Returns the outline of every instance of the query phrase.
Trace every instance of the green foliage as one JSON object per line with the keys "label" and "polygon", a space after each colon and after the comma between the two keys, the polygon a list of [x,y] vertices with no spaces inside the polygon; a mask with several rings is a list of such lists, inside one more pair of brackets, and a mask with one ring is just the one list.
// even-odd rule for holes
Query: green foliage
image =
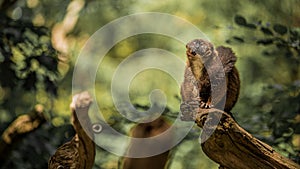
{"label": "green foliage", "polygon": [[[286,72],[285,76],[275,74],[272,83],[264,82],[260,99],[254,104],[243,102],[241,104],[247,104],[248,108],[253,107],[253,109],[246,110],[239,110],[252,114],[255,121],[251,122],[247,127],[252,133],[256,133],[262,139],[274,147],[283,154],[293,159],[298,162],[300,162],[299,155],[299,149],[295,149],[300,145],[294,145],[293,140],[295,135],[299,134],[300,122],[298,118],[300,113],[300,43],[300,32],[298,27],[292,27],[279,24],[272,24],[268,23],[264,25],[261,21],[256,22],[256,26],[248,26],[253,24],[248,22],[244,17],[237,15],[234,19],[235,23],[241,27],[246,29],[250,29],[253,33],[246,34],[238,39],[234,36],[227,41],[229,44],[234,42],[243,43],[245,46],[245,42],[249,44],[253,43],[257,46],[264,46],[261,54],[257,53],[259,57],[266,57],[274,59],[276,65],[287,65],[289,70],[285,70]],[[267,67],[264,69],[260,69],[260,71],[271,69],[280,69],[280,67]],[[259,74],[256,74],[257,78],[261,78]],[[252,127],[254,126],[261,126],[259,127]]]}
{"label": "green foliage", "polygon": [[35,27],[32,23],[21,20],[14,20],[6,16],[2,13],[0,13],[1,26],[0,39],[0,73],[7,76],[1,76],[0,81],[1,87],[13,90],[21,86],[26,91],[37,91],[37,85],[42,84],[48,93],[57,96],[57,86],[55,85],[55,81],[58,77],[58,69],[57,67],[58,63],[57,52],[53,48],[51,44],[49,30],[45,27]]}
{"label": "green foliage", "polygon": [[[11,123],[18,115],[23,114],[31,110],[37,103],[41,103],[45,108],[45,112],[49,112],[49,108],[44,103],[51,99],[58,96],[57,87],[57,81],[60,77],[58,69],[59,62],[58,53],[52,46],[51,41],[50,28],[42,26],[36,26],[28,15],[22,15],[22,9],[18,6],[12,13],[11,10],[17,1],[6,1],[0,3],[0,82],[0,113],[1,133],[5,130],[9,123]],[[51,132],[57,128],[49,129],[49,125],[44,125],[42,128],[28,135],[22,140],[14,144],[12,152],[8,152],[6,161],[1,161],[0,168],[46,168],[49,154],[55,150],[57,146],[66,140],[64,137],[53,142],[48,142],[50,135],[58,135],[62,136],[67,128],[65,127],[59,131]],[[23,8],[23,13],[30,11],[28,8]],[[19,13],[14,15],[14,11]]]}
{"label": "green foliage", "polygon": [[[63,125],[59,127],[54,127],[48,124],[43,126],[32,133],[28,135],[19,143],[13,149],[10,156],[8,157],[6,161],[2,161],[0,168],[3,169],[11,168],[12,169],[36,169],[47,168],[47,163],[49,159],[49,154],[53,154],[59,146],[66,142],[71,140],[75,133],[73,129],[72,125]],[[52,139],[49,142],[49,135],[53,138],[60,138],[58,139]]]}

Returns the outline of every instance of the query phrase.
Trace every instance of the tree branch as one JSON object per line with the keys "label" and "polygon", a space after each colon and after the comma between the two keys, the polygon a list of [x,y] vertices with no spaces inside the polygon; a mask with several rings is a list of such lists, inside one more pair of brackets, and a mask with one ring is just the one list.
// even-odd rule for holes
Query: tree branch
{"label": "tree branch", "polygon": [[92,125],[88,113],[89,108],[92,102],[92,99],[88,92],[83,92],[73,96],[73,101],[71,104],[72,114],[72,118],[73,126],[76,132],[76,133],[72,140],[64,144],[58,148],[55,153],[50,159],[48,165],[48,169],[66,168],[79,169],[92,169],[94,164],[95,154],[95,144],[93,140],[94,136],[92,129]]}
{"label": "tree branch", "polygon": [[7,128],[3,133],[0,140],[0,161],[5,161],[15,144],[16,144],[26,135],[34,131],[42,125],[46,120],[43,113],[44,110],[42,105],[36,105],[33,111],[30,112],[20,116],[13,121]]}
{"label": "tree branch", "polygon": [[[296,169],[300,168],[300,166],[291,160],[283,156],[278,153],[270,146],[254,137],[238,125],[234,119],[230,115],[223,111],[216,109],[200,109],[199,113],[194,116],[196,122],[199,127],[203,128],[201,138],[204,142],[201,143],[202,148],[206,155],[213,160],[219,164],[220,164],[220,168],[237,169],[250,169],[257,168],[270,169],[277,168]],[[218,123],[218,118],[220,120]]]}

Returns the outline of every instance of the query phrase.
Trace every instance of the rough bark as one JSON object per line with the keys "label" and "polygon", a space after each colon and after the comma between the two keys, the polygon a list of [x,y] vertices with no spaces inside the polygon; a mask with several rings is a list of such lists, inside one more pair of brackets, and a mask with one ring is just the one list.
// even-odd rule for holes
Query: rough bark
{"label": "rough bark", "polygon": [[10,156],[9,155],[14,146],[19,142],[28,134],[34,131],[40,127],[46,120],[44,115],[43,112],[44,111],[43,106],[39,105],[37,105],[32,111],[23,115],[21,115],[14,120],[7,128],[2,134],[0,141],[0,161],[5,161],[5,159]]}
{"label": "rough bark", "polygon": [[233,169],[272,169],[276,168],[285,169],[299,169],[300,165],[285,157],[276,152],[272,147],[254,137],[238,125],[234,119],[230,115],[223,111],[216,109],[200,109],[199,113],[194,116],[197,124],[199,127],[203,128],[201,139],[206,141],[201,144],[202,148],[206,155],[214,161],[220,164],[220,168]]}

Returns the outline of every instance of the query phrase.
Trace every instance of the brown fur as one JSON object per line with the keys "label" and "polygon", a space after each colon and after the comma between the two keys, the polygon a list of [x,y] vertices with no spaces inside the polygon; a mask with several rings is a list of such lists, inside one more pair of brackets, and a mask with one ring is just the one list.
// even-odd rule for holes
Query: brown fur
{"label": "brown fur", "polygon": [[[197,87],[199,91],[200,105],[201,108],[208,108],[212,106],[217,106],[220,101],[225,98],[221,91],[216,91],[220,93],[216,98],[217,102],[215,103],[211,103],[211,84],[209,76],[205,67],[209,66],[210,70],[218,70],[214,67],[216,67],[215,61],[218,57],[223,65],[224,70],[226,79],[226,87],[227,85],[226,94],[226,101],[224,111],[228,112],[231,110],[237,101],[239,94],[240,84],[239,75],[237,70],[234,65],[237,59],[235,55],[230,48],[225,47],[221,46],[215,50],[213,46],[210,42],[199,39],[195,39],[187,44],[187,53],[188,61],[187,68],[190,67],[193,74],[197,82]],[[218,73],[217,71],[212,73]]]}

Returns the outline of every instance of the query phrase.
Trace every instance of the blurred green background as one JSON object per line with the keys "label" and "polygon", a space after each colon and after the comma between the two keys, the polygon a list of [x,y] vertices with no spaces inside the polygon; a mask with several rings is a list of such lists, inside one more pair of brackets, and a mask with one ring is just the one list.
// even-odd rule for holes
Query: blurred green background
{"label": "blurred green background", "polygon": [[[1,5],[0,45],[1,49],[0,58],[0,128],[1,134],[11,122],[19,116],[32,110],[37,103],[45,107],[47,122],[33,132],[27,135],[13,148],[5,161],[0,163],[0,168],[20,168],[24,169],[41,168],[46,168],[49,157],[54,153],[56,148],[71,138],[74,132],[70,123],[70,112],[69,105],[71,101],[73,68],[80,51],[84,44],[93,33],[108,23],[120,17],[140,12],[162,12],[180,17],[192,23],[205,33],[216,46],[222,45],[231,47],[238,57],[237,66],[240,73],[241,83],[240,99],[232,111],[238,123],[253,135],[269,144],[283,155],[292,159],[299,163],[300,139],[300,0],[267,0],[263,1],[255,0],[236,1],[232,0],[221,1],[215,0],[192,0],[188,1],[168,0],[164,1],[128,0],[75,0],[71,1],[45,0],[8,1],[2,0]],[[156,47],[173,53],[185,61],[185,45],[171,38],[158,35],[144,34],[128,38],[115,45],[107,54],[99,67],[96,80],[96,95],[101,106],[101,110],[105,117],[115,129],[127,133],[134,124],[124,119],[116,110],[112,102],[110,90],[112,76],[118,65],[127,57],[134,52],[143,49]],[[165,115],[171,122],[178,115],[180,102],[179,86],[173,78],[162,71],[154,70],[148,70],[139,74],[132,82],[129,95],[133,104],[141,108],[149,107],[149,93],[154,89],[158,88],[165,92],[168,100]],[[196,125],[188,135],[179,145],[172,149],[168,169],[197,169],[215,168],[219,167],[202,153],[198,139],[200,130]],[[112,169],[117,167],[120,158],[98,147],[94,168]]]}

